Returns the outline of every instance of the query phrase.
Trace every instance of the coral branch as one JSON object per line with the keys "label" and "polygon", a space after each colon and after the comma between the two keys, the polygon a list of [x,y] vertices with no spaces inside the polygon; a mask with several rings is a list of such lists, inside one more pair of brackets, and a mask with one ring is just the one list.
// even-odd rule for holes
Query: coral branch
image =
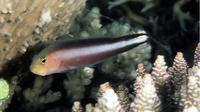
{"label": "coral branch", "polygon": [[74,102],[74,104],[72,108],[72,112],[83,112],[83,109],[79,101],[75,101],[77,102]]}
{"label": "coral branch", "polygon": [[153,80],[150,74],[145,74],[143,81],[143,83],[141,89],[138,91],[134,100],[134,102],[131,106],[131,111],[137,112],[152,111],[159,112],[160,110],[160,106],[159,108],[160,102],[160,100],[156,92],[156,88],[155,88]]}
{"label": "coral branch", "polygon": [[179,91],[182,84],[186,82],[187,68],[187,64],[184,58],[182,53],[180,52],[178,52],[174,60],[172,68],[173,70],[172,69],[173,77],[173,81],[175,88],[174,87],[175,92],[178,92]]}
{"label": "coral branch", "polygon": [[192,19],[189,14],[189,12],[185,13],[181,10],[181,7],[185,4],[191,0],[179,0],[174,4],[173,9],[173,17],[174,19],[178,19],[178,21],[180,25],[183,30],[187,30],[184,23],[185,20],[189,21],[193,20]]}
{"label": "coral branch", "polygon": [[130,100],[128,94],[128,88],[127,88],[122,85],[120,85],[119,84],[117,93],[119,98],[118,100],[119,100],[123,110],[127,112],[129,110],[130,104]]}
{"label": "coral branch", "polygon": [[200,44],[199,42],[195,50],[194,57],[194,66],[198,66],[198,63],[200,63]]}

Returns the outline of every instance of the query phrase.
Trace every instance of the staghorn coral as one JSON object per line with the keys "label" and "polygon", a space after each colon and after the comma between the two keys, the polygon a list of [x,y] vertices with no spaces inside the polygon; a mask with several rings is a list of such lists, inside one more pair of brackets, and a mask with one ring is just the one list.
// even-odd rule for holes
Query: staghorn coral
{"label": "staghorn coral", "polygon": [[[52,87],[51,86],[52,80],[53,82],[53,77],[49,77],[45,79],[41,77],[39,77],[39,76],[35,78],[34,82],[35,82],[32,88],[29,88],[23,91],[24,96],[27,101],[25,105],[27,108],[26,112],[27,111],[39,111],[37,110],[44,106],[44,104],[47,104],[58,100],[62,97],[62,93],[60,92],[54,92],[48,88]],[[44,94],[45,93],[47,94]]]}
{"label": "staghorn coral", "polygon": [[194,66],[198,66],[198,64],[200,61],[200,44],[199,42],[195,50],[194,57]]}
{"label": "staghorn coral", "polygon": [[144,6],[143,7],[140,11],[140,12],[144,13],[150,10],[155,7],[159,4],[159,0],[116,0],[113,2],[109,2],[109,8],[113,8],[117,6],[120,6],[121,4],[122,7],[126,12],[129,18],[135,22],[143,25],[150,23],[151,23],[151,21],[142,16],[137,14],[138,13],[134,13],[131,9],[131,8],[127,7],[127,5],[124,5],[125,3],[130,2],[140,3]]}
{"label": "staghorn coral", "polygon": [[175,86],[174,90],[175,88],[175,92],[176,91],[178,92],[180,85],[181,85],[186,82],[187,68],[187,64],[184,58],[182,53],[180,52],[178,52],[174,60],[172,68],[173,82]]}
{"label": "staghorn coral", "polygon": [[105,83],[100,85],[100,87],[98,93],[98,102],[94,108],[93,109],[94,112],[97,111],[103,111],[114,112],[118,112],[121,108],[120,101],[118,101],[118,97],[116,93],[115,93],[113,89],[110,85],[109,82],[107,82]]}
{"label": "staghorn coral", "polygon": [[105,83],[100,85],[100,87],[98,93],[98,101],[95,106],[94,108],[91,104],[87,104],[86,107],[86,112],[117,112],[122,111],[123,108],[122,107],[120,104],[120,101],[118,101],[118,97],[116,93],[115,93],[113,89],[110,85],[109,82],[107,82]]}
{"label": "staghorn coral", "polygon": [[151,69],[153,69],[152,73],[151,73],[156,85],[157,89],[159,89],[159,87],[165,85],[163,84],[168,83],[169,75],[167,72],[167,68],[166,63],[164,59],[164,56],[160,55],[158,55],[156,60],[154,64],[154,67]]}
{"label": "staghorn coral", "polygon": [[83,109],[79,101],[75,101],[77,102],[74,102],[74,104],[72,108],[72,112],[83,112]]}
{"label": "staghorn coral", "polygon": [[192,0],[176,0],[172,1],[152,0],[108,0],[106,5],[109,4],[110,10],[107,11],[109,12],[102,13],[109,16],[114,15],[113,17],[118,18],[120,18],[125,15],[129,18],[128,21],[131,25],[136,27],[141,26],[147,30],[152,36],[153,34],[153,43],[155,46],[155,52],[152,53],[152,57],[156,58],[157,54],[162,54],[166,56],[166,60],[171,62],[173,58],[173,54],[177,52],[176,48],[177,49],[181,49],[182,52],[183,50],[184,49],[180,46],[186,46],[185,49],[186,49],[193,45],[198,41],[198,37],[199,21],[198,17],[199,13],[198,6],[199,8],[199,1],[196,2]]}
{"label": "staghorn coral", "polygon": [[136,79],[135,83],[134,84],[134,91],[136,95],[141,88],[142,86],[142,81],[143,81],[141,76],[137,76]]}
{"label": "staghorn coral", "polygon": [[[173,13],[172,6],[177,1],[160,1],[158,5],[150,9],[143,13],[140,12],[144,5],[140,3],[130,2],[124,5],[129,7],[131,11],[143,17],[148,22],[139,24],[145,28],[150,35],[152,35],[152,30],[154,30],[153,39],[156,36],[159,43],[168,48],[171,53],[174,53],[178,51],[183,51],[185,59],[189,61],[187,55],[188,52],[185,52],[188,46],[192,46],[194,42],[191,42],[191,39],[197,38],[196,32],[192,31],[198,31],[198,22],[197,24],[194,16],[195,4],[191,1],[181,7],[182,11],[187,12],[191,12],[190,15],[194,21],[190,22],[184,21],[187,31],[183,31],[179,29],[176,19],[172,21]],[[66,31],[70,37],[84,37],[82,38],[91,37],[102,36],[102,34],[109,35],[113,37],[126,34],[133,33],[132,28],[138,27],[138,23],[136,27],[134,21],[133,24],[128,19],[128,17],[125,17],[125,13],[123,10],[119,11],[121,7],[114,8],[105,11],[105,7],[101,6],[105,1],[101,2],[97,1],[99,3],[94,6],[100,4],[100,8],[95,8],[95,10],[89,11],[85,11],[88,13],[81,13],[79,17],[71,23],[73,28],[75,29]],[[126,76],[132,75],[122,70],[131,70],[135,73],[137,73],[135,70],[137,64],[134,63],[135,66],[130,66],[130,64],[121,64],[124,60],[123,58],[116,67],[114,62],[112,66],[116,71],[115,75],[119,73],[116,77],[111,71],[110,74],[105,74],[96,68],[94,68],[95,72],[93,78],[88,82],[92,83],[88,85],[84,85],[85,90],[84,95],[84,99],[80,100],[84,108],[87,103],[92,102],[87,105],[86,111],[100,111],[99,107],[92,108],[92,105],[94,105],[96,100],[96,88],[102,83],[109,81],[113,88],[116,89],[119,84],[122,84],[129,89],[129,95],[131,103],[134,98],[135,93],[137,93],[133,88],[134,78],[130,80]],[[27,107],[25,105],[29,100],[22,100],[26,97],[21,93],[28,88],[32,88],[32,82],[34,75],[29,72],[28,68],[24,67],[30,65],[22,63],[18,67],[18,65],[12,62],[11,64],[16,66],[8,70],[13,74],[11,75],[16,75],[21,76],[19,82],[20,83],[17,87],[11,89],[18,91],[23,91],[18,93],[13,96],[12,101],[10,105],[7,105],[11,100],[7,100],[6,104],[8,107],[7,112],[20,112],[25,111]],[[61,99],[54,102],[43,105],[44,108],[40,108],[41,111],[55,112],[64,111],[70,111],[72,104],[69,97],[64,97],[64,95]],[[60,74],[55,74],[53,77],[54,79],[51,85],[51,90],[61,91],[65,96],[65,89],[62,82],[68,78],[64,75]],[[166,54],[155,49],[163,50],[161,46],[156,46],[151,43],[151,46],[153,49],[151,53],[147,53],[153,58],[158,54],[164,54],[166,63],[171,65],[170,61],[175,54],[166,55]],[[111,15],[117,16],[121,19],[112,21],[112,23],[106,23],[108,27],[104,27],[106,21],[101,21],[103,17],[99,12],[105,14],[105,12]],[[176,110],[173,106],[173,101],[170,101],[171,104],[165,104],[168,110],[162,109],[165,111],[172,112]],[[184,110],[197,111],[197,107],[193,106],[187,108],[187,104]],[[38,42],[43,45],[52,40]],[[22,58],[31,59],[26,53]],[[151,65],[149,61],[145,61],[146,65]],[[42,12],[48,17],[49,12]],[[4,79],[7,74],[0,74]],[[35,29],[34,33],[38,33],[39,29]],[[149,26],[148,21],[152,25],[153,29]],[[151,70],[151,66],[147,67],[147,73],[149,68]],[[192,10],[187,7],[192,5]],[[132,61],[128,60],[127,63],[133,63]],[[47,21],[49,21],[53,18],[47,18]],[[8,80],[6,81],[10,84],[13,83]],[[46,94],[48,92],[43,92],[42,96]],[[22,68],[26,68],[26,70],[22,71],[21,67]],[[124,69],[117,70],[118,67]],[[82,87],[82,78],[80,81]],[[171,96],[167,98],[170,98],[174,95],[169,95]],[[42,24],[45,23],[40,20]],[[141,78],[135,77],[138,79],[143,79]],[[93,3],[91,7],[94,7]],[[81,22],[77,22],[78,19]],[[178,48],[182,46],[182,49]],[[150,27],[147,28],[146,25]],[[184,40],[187,38],[189,40]],[[168,68],[168,73],[170,70]],[[123,72],[122,76],[120,74]],[[79,94],[75,92],[74,94]],[[195,27],[192,25],[195,24]],[[82,19],[84,22],[82,23]],[[171,71],[169,74],[171,75]]]}
{"label": "staghorn coral", "polygon": [[172,68],[172,73],[171,73],[173,77],[172,76],[173,80],[172,78],[173,87],[174,99],[175,100],[174,104],[178,106],[177,104],[179,103],[181,99],[180,98],[180,93],[181,85],[185,83],[186,83],[187,75],[187,64],[184,58],[182,53],[180,52],[178,52],[174,60]]}
{"label": "staghorn coral", "polygon": [[97,107],[102,111],[113,112],[118,112],[121,108],[120,102],[118,101],[118,97],[117,95],[112,88],[107,88],[104,93],[103,93],[101,98],[98,99]]}
{"label": "staghorn coral", "polygon": [[181,7],[190,1],[188,0],[178,0],[173,6],[173,18],[178,20],[178,21],[180,25],[183,30],[186,30],[186,26],[185,25],[184,20],[191,21],[192,19],[192,18],[189,14],[189,12],[185,13],[181,10]]}
{"label": "staghorn coral", "polygon": [[94,69],[90,67],[84,67],[82,71],[83,72],[81,76],[80,74],[80,76],[82,80],[83,85],[89,85],[91,82],[92,77],[93,79]]}
{"label": "staghorn coral", "polygon": [[154,80],[155,86],[159,97],[161,101],[163,107],[162,108],[163,110],[167,110],[164,108],[168,108],[163,105],[167,105],[170,101],[171,100],[170,97],[171,88],[170,85],[170,79],[171,77],[167,71],[168,66],[166,66],[166,61],[165,63],[164,56],[162,55],[158,55],[154,63],[154,67],[152,68],[152,72],[151,72],[153,80]]}
{"label": "staghorn coral", "polygon": [[[67,74],[68,80],[64,80],[64,86],[67,92],[67,95],[73,99],[71,100],[78,100],[83,99],[84,95],[85,89],[84,85],[82,85],[81,79],[77,77],[72,73],[73,74]],[[77,94],[74,94],[75,93]]]}
{"label": "staghorn coral", "polygon": [[[135,33],[144,32],[144,30],[132,30],[130,26],[127,24],[122,24],[116,21],[112,22],[113,23],[106,25],[104,28],[100,22],[100,13],[98,8],[93,8],[91,12],[87,12],[88,17],[87,15],[86,17],[84,12],[79,15],[75,21],[73,21],[72,26],[68,31],[65,31],[69,34],[65,35],[66,38],[71,37],[81,37],[85,38],[89,36],[94,36],[96,37],[101,36],[105,36],[114,37]],[[66,91],[67,95],[70,100],[67,101],[69,101],[80,100],[84,98],[85,98],[85,90],[86,86],[90,84],[93,77],[94,69],[90,67],[84,67],[86,68],[81,68],[74,71],[72,71],[68,72],[66,76],[62,81],[63,83],[64,81],[64,87],[63,87]],[[51,103],[43,101],[48,97],[46,96],[53,96],[49,98],[54,99],[59,98],[57,100],[52,100],[52,102],[56,102],[61,96],[58,98],[58,93],[57,95],[56,93],[54,98],[53,95],[54,93],[52,89],[52,92],[49,85],[50,92],[49,93],[48,90],[43,90],[40,92],[37,87],[37,92],[33,92],[35,91],[34,86],[32,87],[25,88],[19,87],[24,84],[20,84],[22,85],[17,86],[17,98],[18,96],[17,101],[22,102],[23,109],[27,111],[28,110],[33,107],[32,111],[36,111],[44,108],[48,106],[44,105]],[[148,60],[151,56],[150,54],[151,50],[151,48],[150,44],[146,43],[142,48],[147,48],[147,52],[143,50],[139,51],[140,48],[138,48],[139,53],[138,52],[136,56],[134,50],[132,53],[128,53],[122,56],[127,59],[126,64],[128,64],[128,60],[130,56],[135,61],[136,61],[140,62],[144,60],[146,65],[151,65]],[[126,71],[121,75],[120,74],[115,78],[121,77],[122,80],[125,75]],[[21,69],[18,71],[22,74],[30,75],[30,73],[20,71]],[[133,74],[129,74],[128,78],[129,77],[132,77],[131,81],[135,77],[133,72]],[[111,77],[113,76],[113,75],[110,71],[106,76]],[[139,55],[143,56],[145,58],[143,59],[138,59]],[[127,71],[135,72],[134,69],[127,69]],[[50,42],[50,40],[46,41],[42,41],[44,42],[42,44]],[[49,12],[45,12],[46,16],[49,16]],[[49,19],[47,17],[48,21],[52,20],[53,22],[53,18]],[[125,65],[120,65],[120,63],[117,65],[122,67]],[[35,30],[34,35],[39,30]],[[41,25],[45,26],[46,25],[42,23],[39,25]],[[122,60],[119,57],[118,61]],[[95,94],[96,91],[95,91],[91,93]],[[25,77],[23,76],[20,78],[22,79]],[[37,81],[32,82],[36,84]],[[134,68],[135,63],[132,65]],[[141,53],[145,54],[146,55],[139,54]],[[94,96],[96,95],[92,96],[90,97],[96,97]],[[36,99],[33,98],[34,95]],[[118,69],[114,69],[112,70],[116,70]],[[98,86],[93,87],[94,88]],[[46,17],[41,17],[44,18]],[[67,78],[69,79],[64,79]],[[20,100],[23,99],[25,100]],[[35,100],[38,99],[40,100]]]}
{"label": "staghorn coral", "polygon": [[[153,68],[152,74],[145,73],[145,69],[143,64],[139,64],[137,71],[136,69],[138,75],[134,84],[134,90],[136,95],[133,101],[124,100],[128,98],[127,93],[128,93],[124,86],[120,85],[118,88],[118,97],[116,97],[116,93],[113,90],[108,81],[101,85],[98,94],[98,103],[93,107],[90,103],[86,107],[86,112],[98,112],[102,111],[119,112],[148,112],[174,112],[178,111],[189,112],[196,112],[200,111],[200,73],[200,66],[193,66],[192,68],[188,68],[186,61],[185,61],[181,52],[178,52],[174,60],[173,67],[170,67],[170,69],[167,69],[166,63],[163,55],[158,55]],[[163,88],[167,87],[172,86],[177,79],[177,78],[174,74],[178,75],[179,73],[179,78],[187,78],[184,83],[180,79],[180,83],[175,86],[179,86],[171,89],[167,89],[167,93]],[[113,110],[107,107],[116,107],[117,104],[119,108],[114,108],[117,110]],[[125,110],[124,105],[126,103],[126,108],[130,108],[129,111]],[[171,99],[169,103],[165,103],[169,101],[162,99]],[[113,102],[112,105],[107,102]],[[175,103],[177,107],[173,107]],[[129,102],[128,106],[126,101]],[[107,98],[109,94],[110,98]],[[170,82],[173,84],[171,86]],[[144,75],[142,79],[143,73]],[[178,103],[177,100],[175,100],[178,99]]]}
{"label": "staghorn coral", "polygon": [[160,105],[160,100],[156,92],[156,89],[152,78],[150,74],[145,74],[142,82],[141,89],[137,90],[136,96],[134,100],[131,104],[131,109],[129,110],[135,112],[139,112],[150,111],[159,112],[161,108]]}
{"label": "staghorn coral", "polygon": [[199,104],[200,98],[200,89],[198,72],[200,69],[196,66],[191,67],[193,68],[188,69],[188,81],[187,85],[182,85],[181,92],[181,100],[179,104],[180,106],[180,110],[187,110],[191,108],[192,107],[197,108],[195,109],[200,110],[200,102]]}
{"label": "staghorn coral", "polygon": [[152,20],[153,19],[146,18],[138,14],[133,11],[132,12],[132,8],[130,8],[126,5],[124,4],[128,2],[133,2],[142,4],[143,6],[143,8],[139,11],[142,13],[144,13],[150,10],[158,5],[160,1],[158,0],[116,0],[113,2],[109,2],[109,8],[113,8],[117,6],[122,6],[123,10],[125,10],[125,13],[126,11],[128,17],[133,21],[140,24],[145,25],[150,23],[150,25],[151,23],[153,28],[154,26],[155,31],[156,30],[155,26],[157,25],[154,24],[155,22],[152,23]]}
{"label": "staghorn coral", "polygon": [[52,0],[42,0],[44,1],[36,0],[1,0],[0,3],[0,44],[0,69],[2,69],[2,66],[7,62],[15,57],[25,53],[30,46],[33,46],[40,42],[49,42],[54,40],[60,35],[64,34],[69,27],[70,25],[70,21],[73,21],[74,18],[79,11],[80,8],[85,4],[86,0],[77,1],[69,0],[60,0],[56,1]]}
{"label": "staghorn coral", "polygon": [[145,12],[156,6],[158,4],[159,0],[117,0],[113,2],[109,2],[109,6],[110,4],[109,8],[112,8],[125,3],[128,2],[138,2],[144,5],[144,6],[141,10],[141,12]]}
{"label": "staghorn coral", "polygon": [[[158,18],[155,20],[162,19],[157,17],[159,16],[155,16],[153,12],[151,15],[145,13],[152,11],[158,12],[160,12],[155,10],[159,5],[163,5],[162,2],[163,1],[157,0],[116,0],[111,2],[110,1],[108,2],[109,6],[110,9],[116,7],[121,6],[126,12],[130,19],[137,23],[144,25],[151,24],[154,31],[153,30],[154,34],[156,29],[157,31],[157,26],[155,29],[155,24],[156,23],[152,22],[152,18]],[[179,24],[182,29],[186,31],[187,30],[185,24],[185,20],[191,22],[192,18],[189,13],[189,11],[186,13],[182,11],[182,7],[187,4],[191,0],[178,0],[173,2],[173,7],[169,7],[173,9],[167,9],[173,11],[173,21],[178,20]],[[132,8],[126,4],[130,3],[131,1],[134,4],[142,4],[143,7],[138,11],[143,14],[139,14],[135,13],[135,10],[132,10]],[[145,14],[145,15],[149,15],[150,18],[142,16]]]}
{"label": "staghorn coral", "polygon": [[98,90],[97,94],[98,98],[101,98],[102,97],[104,92],[105,92],[106,89],[113,88],[111,87],[109,82],[104,82],[106,83],[101,84],[99,89]]}
{"label": "staghorn coral", "polygon": [[68,96],[72,97],[72,100],[79,100],[83,99],[85,90],[85,87],[83,86],[89,85],[91,83],[91,79],[93,78],[94,69],[89,67],[85,67],[82,69],[78,69],[74,71],[72,71],[66,74],[66,75],[68,79],[69,80],[64,80],[64,86],[68,94]]}
{"label": "staghorn coral", "polygon": [[143,63],[139,63],[137,66],[136,72],[136,76],[139,77],[139,76],[143,77],[146,71],[146,70]]}
{"label": "staghorn coral", "polygon": [[[91,12],[87,13],[85,12],[80,14],[76,20],[72,23],[72,27],[69,30],[69,34],[73,37],[81,37],[85,38],[90,37],[115,37],[136,33],[146,33],[146,31],[140,28],[132,29],[130,25],[128,24],[123,24],[116,21],[114,21],[111,23],[103,27],[102,26],[100,22],[100,15],[101,15],[98,8],[96,7],[95,7],[91,9]],[[101,71],[109,77],[115,77],[118,79],[125,79],[132,80],[136,77],[135,66],[139,63],[144,62],[144,64],[147,68],[145,69],[150,70],[151,66],[152,66],[149,60],[151,57],[150,53],[151,53],[152,48],[150,44],[149,43],[145,43],[129,51],[123,53],[117,56],[115,59],[111,60],[106,60],[101,66]],[[133,69],[126,68],[126,66],[129,66]],[[93,24],[93,21],[96,21],[95,24]]]}
{"label": "staghorn coral", "polygon": [[88,112],[92,112],[93,111],[93,107],[91,103],[89,104],[88,104],[84,107],[86,107],[86,110],[84,111]]}
{"label": "staghorn coral", "polygon": [[188,98],[188,103],[187,101],[184,103],[187,103],[183,106],[187,108],[188,107],[194,106],[197,107],[198,110],[200,110],[200,102],[199,104],[200,98],[200,89],[198,85],[198,78],[194,76],[190,76],[188,77],[188,81],[187,88],[188,86],[187,90]]}
{"label": "staghorn coral", "polygon": [[191,107],[184,109],[183,112],[199,112],[199,108],[198,110],[195,106],[191,106]]}
{"label": "staghorn coral", "polygon": [[[148,67],[146,69],[149,71],[152,65],[149,63],[148,58],[149,60],[151,56],[149,55],[151,51],[151,46],[149,44],[145,43],[127,52],[121,54],[117,56],[117,59],[113,61],[111,60],[104,62],[101,68],[102,72],[109,75],[109,74],[114,77],[118,79],[122,79],[133,80],[136,76],[136,70],[135,65],[136,67],[138,63],[144,62],[144,65]],[[133,69],[131,69],[127,68],[126,66],[128,66]]]}
{"label": "staghorn coral", "polygon": [[122,107],[121,111],[123,108],[124,111],[128,111],[130,107],[130,99],[128,95],[129,91],[128,92],[128,88],[124,87],[126,86],[120,85],[118,87],[118,91],[117,92],[119,100],[118,98],[119,102],[120,100],[120,104]]}

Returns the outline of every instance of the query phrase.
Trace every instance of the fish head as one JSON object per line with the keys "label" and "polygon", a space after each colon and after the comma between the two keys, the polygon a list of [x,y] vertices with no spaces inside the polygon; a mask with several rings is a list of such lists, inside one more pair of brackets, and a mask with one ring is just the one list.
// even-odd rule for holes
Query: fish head
{"label": "fish head", "polygon": [[43,76],[45,76],[53,73],[54,69],[56,65],[53,61],[55,59],[52,59],[52,57],[48,55],[42,54],[41,53],[39,54],[34,56],[32,62],[30,66],[30,71],[34,73],[35,74]]}

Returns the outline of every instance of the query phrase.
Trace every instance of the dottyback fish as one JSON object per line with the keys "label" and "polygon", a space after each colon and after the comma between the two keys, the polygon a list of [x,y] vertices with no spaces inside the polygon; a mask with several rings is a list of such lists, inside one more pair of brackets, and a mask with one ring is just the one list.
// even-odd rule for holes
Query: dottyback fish
{"label": "dottyback fish", "polygon": [[128,35],[116,38],[110,38],[100,37],[96,38],[78,39],[67,39],[59,40],[51,44],[47,47],[45,48],[38,54],[33,57],[32,64],[30,65],[30,69],[33,73],[44,76],[47,75],[55,73],[60,73],[69,70],[81,67],[92,65],[100,62],[108,58],[113,56],[131,49],[147,41],[148,37],[146,34],[142,33],[138,34],[136,34]]}

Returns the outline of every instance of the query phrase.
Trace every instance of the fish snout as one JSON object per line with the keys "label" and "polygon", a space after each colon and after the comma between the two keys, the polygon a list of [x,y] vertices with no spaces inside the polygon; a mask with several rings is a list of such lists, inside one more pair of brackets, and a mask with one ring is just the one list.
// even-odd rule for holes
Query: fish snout
{"label": "fish snout", "polygon": [[42,67],[35,65],[31,64],[30,67],[30,71],[35,74],[43,76],[47,75],[46,74],[46,73],[42,68]]}

